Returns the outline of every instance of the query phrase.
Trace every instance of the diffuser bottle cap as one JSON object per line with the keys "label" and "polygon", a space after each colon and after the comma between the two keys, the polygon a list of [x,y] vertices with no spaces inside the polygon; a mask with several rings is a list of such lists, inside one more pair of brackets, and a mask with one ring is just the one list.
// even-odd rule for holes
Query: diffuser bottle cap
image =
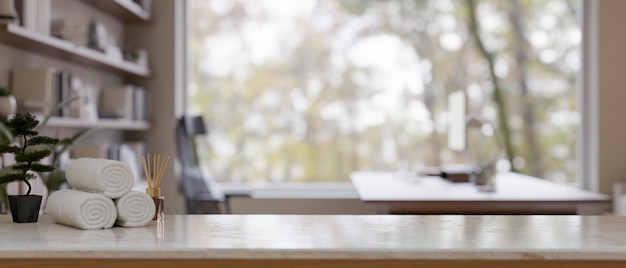
{"label": "diffuser bottle cap", "polygon": [[146,193],[152,197],[157,197],[161,196],[161,193],[160,188],[147,188],[146,191]]}

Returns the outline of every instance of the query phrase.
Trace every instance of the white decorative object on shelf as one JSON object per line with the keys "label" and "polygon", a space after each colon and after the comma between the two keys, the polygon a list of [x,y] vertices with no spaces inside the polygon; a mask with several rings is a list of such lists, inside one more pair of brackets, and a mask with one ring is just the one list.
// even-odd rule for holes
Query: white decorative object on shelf
{"label": "white decorative object on shelf", "polygon": [[91,44],[90,39],[90,29],[91,25],[90,21],[86,20],[81,20],[74,18],[63,18],[61,19],[56,19],[51,22],[51,35],[58,38],[68,41],[77,45],[88,47]]}
{"label": "white decorative object on shelf", "polygon": [[0,96],[0,116],[5,117],[15,114],[17,105],[16,101],[14,96],[10,95],[6,95],[8,96]]}
{"label": "white decorative object on shelf", "polygon": [[618,181],[613,184],[613,213],[614,215],[625,216],[626,214],[626,182],[624,181]]}
{"label": "white decorative object on shelf", "polygon": [[13,0],[0,0],[0,22],[4,23],[9,22],[14,22],[18,20],[17,14]]}
{"label": "white decorative object on shelf", "polygon": [[19,25],[29,30],[45,35],[50,35],[51,26],[50,22],[51,14],[51,0],[16,0],[15,4],[16,6],[17,12],[19,19]]}

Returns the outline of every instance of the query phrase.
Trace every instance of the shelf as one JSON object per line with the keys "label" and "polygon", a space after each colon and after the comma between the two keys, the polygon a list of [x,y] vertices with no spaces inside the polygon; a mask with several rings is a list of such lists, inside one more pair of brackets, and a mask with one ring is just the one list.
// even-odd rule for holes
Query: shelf
{"label": "shelf", "polygon": [[150,13],[141,8],[140,6],[133,2],[129,0],[85,0],[86,2],[115,17],[125,22],[142,22],[142,23],[150,21],[151,17]]}
{"label": "shelf", "polygon": [[64,40],[34,32],[14,24],[0,24],[0,43],[6,44],[14,47],[57,58],[125,75],[129,75],[141,77],[150,77],[150,72],[146,67],[130,62],[110,57],[103,53],[86,47],[80,46]]}
{"label": "shelf", "polygon": [[72,118],[52,117],[47,123],[46,127],[67,128],[71,128],[84,129],[93,128],[115,130],[121,130],[140,131],[149,129],[149,123],[142,121],[137,121],[118,119],[101,119],[94,121],[86,120],[84,119]]}

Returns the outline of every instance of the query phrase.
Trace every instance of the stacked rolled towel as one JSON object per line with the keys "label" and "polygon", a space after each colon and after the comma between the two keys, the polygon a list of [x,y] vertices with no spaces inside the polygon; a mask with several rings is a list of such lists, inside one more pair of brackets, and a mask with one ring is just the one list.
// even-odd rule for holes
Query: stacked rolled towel
{"label": "stacked rolled towel", "polygon": [[66,171],[66,175],[68,183],[78,190],[82,191],[100,193],[109,198],[113,199],[122,197],[132,189],[134,182],[134,177],[132,172],[128,165],[119,161],[105,159],[85,158],[80,158],[72,161],[68,166]]}
{"label": "stacked rolled towel", "polygon": [[48,197],[47,212],[55,222],[83,229],[95,229],[110,228],[115,224],[125,227],[137,227],[144,226],[152,220],[155,214],[155,207],[154,202],[148,194],[131,190],[134,183],[134,176],[127,164],[113,160],[89,158],[79,158],[70,162],[66,171],[66,181],[76,189],[74,190],[61,190],[54,192]]}
{"label": "stacked rolled towel", "polygon": [[137,191],[130,191],[130,192],[118,199],[114,200],[117,211],[117,219],[115,223],[117,225],[125,227],[137,227],[144,226],[152,220],[155,214],[155,205],[153,199],[148,194]]}
{"label": "stacked rolled towel", "polygon": [[114,225],[116,218],[116,208],[113,201],[100,194],[83,192],[73,190],[65,189],[53,192],[48,198],[47,209],[48,214],[55,222],[83,229],[97,229],[110,228]]}

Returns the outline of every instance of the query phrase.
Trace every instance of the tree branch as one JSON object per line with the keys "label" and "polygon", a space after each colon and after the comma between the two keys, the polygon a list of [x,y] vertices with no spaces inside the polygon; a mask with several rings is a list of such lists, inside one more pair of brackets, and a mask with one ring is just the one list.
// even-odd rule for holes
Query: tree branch
{"label": "tree branch", "polygon": [[[489,66],[489,71],[494,90],[492,97],[497,107],[498,115],[498,125],[502,138],[507,159],[512,163],[515,155],[511,140],[511,133],[508,121],[508,115],[502,89],[495,73],[495,71],[493,55],[487,51],[479,34],[479,27],[475,12],[476,5],[474,0],[467,0],[469,16],[469,23],[471,34],[474,38],[474,40],[480,52],[487,61]],[[511,164],[511,168],[514,172],[516,170]]]}

